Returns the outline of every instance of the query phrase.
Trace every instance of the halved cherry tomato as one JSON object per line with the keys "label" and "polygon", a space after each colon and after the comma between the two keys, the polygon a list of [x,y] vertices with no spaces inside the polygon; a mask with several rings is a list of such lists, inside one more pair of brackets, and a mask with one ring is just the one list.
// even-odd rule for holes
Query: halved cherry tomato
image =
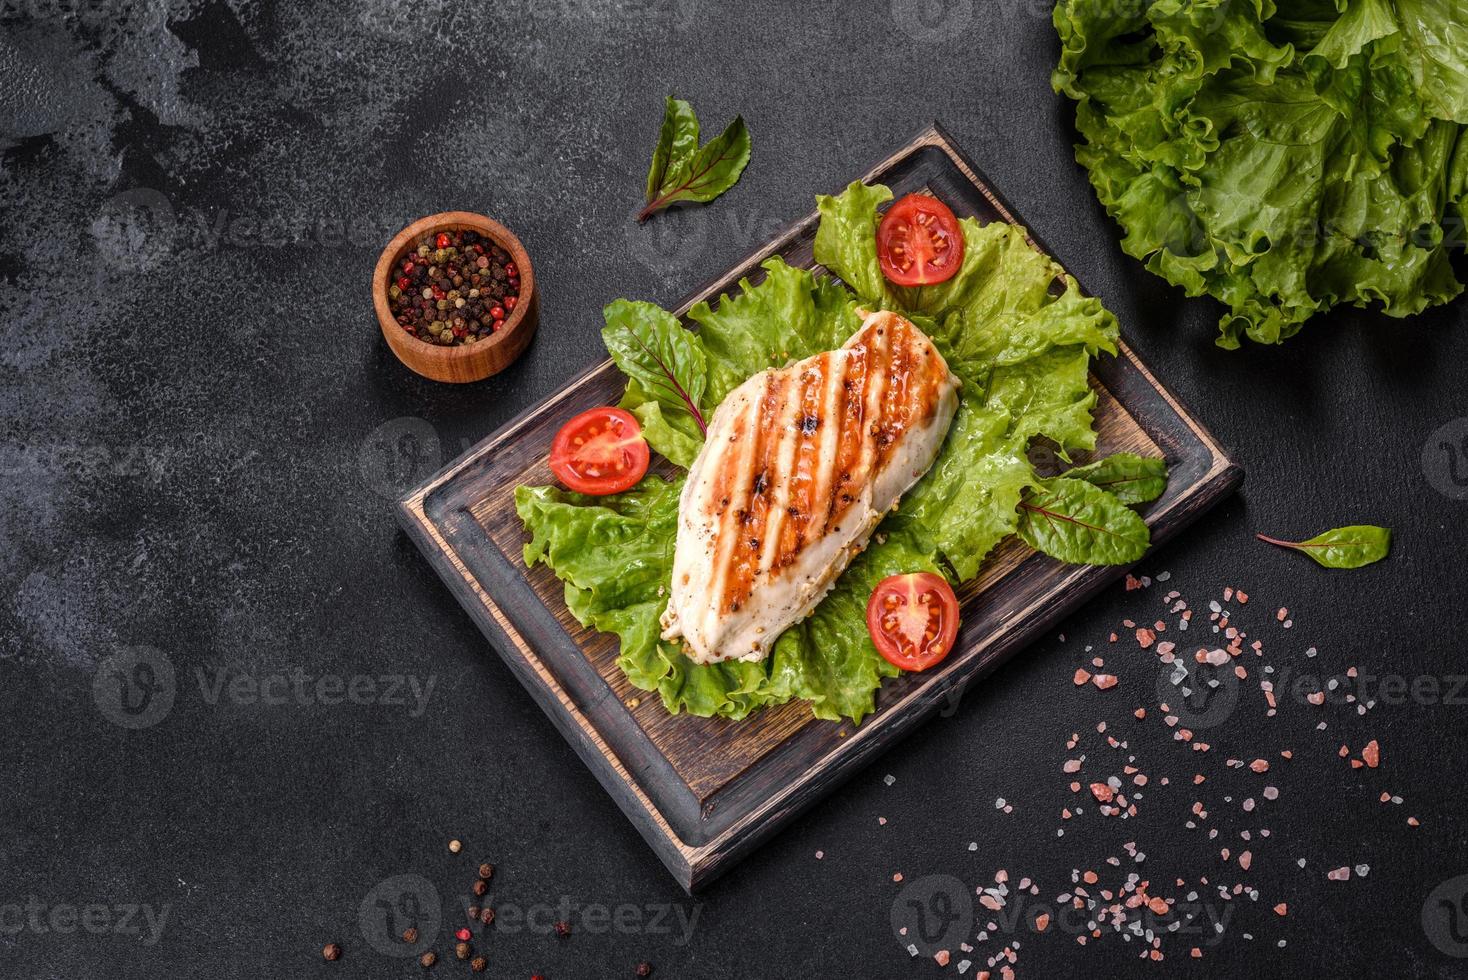
{"label": "halved cherry tomato", "polygon": [[874,644],[884,659],[905,671],[923,671],[942,661],[953,647],[959,622],[959,606],[954,591],[942,576],[929,572],[891,575],[880,582],[870,596],[866,612],[867,625]]}
{"label": "halved cherry tomato", "polygon": [[888,208],[877,229],[877,250],[880,268],[886,278],[897,285],[910,286],[941,283],[953,277],[962,264],[965,242],[957,219],[947,204],[927,195],[914,193],[905,196]]}
{"label": "halved cherry tomato", "polygon": [[551,448],[550,467],[558,479],[571,490],[592,495],[605,495],[621,492],[634,486],[647,471],[650,459],[649,447],[643,437],[637,419],[630,413],[620,408],[598,407],[583,412],[571,419],[558,431]]}

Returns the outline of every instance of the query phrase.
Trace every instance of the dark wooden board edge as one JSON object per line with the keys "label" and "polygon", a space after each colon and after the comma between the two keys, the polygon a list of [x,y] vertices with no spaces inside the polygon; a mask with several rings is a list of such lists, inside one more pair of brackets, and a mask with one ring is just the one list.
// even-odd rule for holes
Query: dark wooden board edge
{"label": "dark wooden board edge", "polygon": [[[703,845],[691,847],[682,842],[570,697],[540,663],[524,652],[530,647],[500,609],[444,551],[447,546],[423,511],[423,499],[435,488],[478,459],[502,433],[515,429],[533,414],[545,410],[554,397],[524,411],[457,460],[452,461],[399,504],[399,520],[493,644],[681,884],[690,891],[706,883],[927,718],[970,683],[986,676],[1061,616],[1065,616],[1123,573],[1123,569],[1081,567],[1058,583],[1066,599],[1048,602],[1049,615],[1026,619],[994,643],[984,657],[968,663],[963,675],[935,678],[889,709],[894,717],[879,728],[866,726],[839,744],[812,768],[816,775],[746,814],[743,820]],[[1129,349],[1122,354],[1209,453],[1200,484],[1175,512],[1158,516],[1154,525],[1154,545],[1165,542],[1239,485],[1243,472]],[[1007,220],[1015,221],[1014,213],[935,123],[908,145],[873,168],[864,179],[868,181],[904,158],[930,147],[942,150],[964,171],[976,188]],[[780,251],[802,233],[809,219],[801,220],[693,295],[727,291],[737,282],[740,272],[761,256]],[[605,362],[592,365],[568,384],[567,391],[605,367]],[[1052,253],[1025,227],[1036,247]],[[681,314],[693,303],[692,298],[679,308]]]}

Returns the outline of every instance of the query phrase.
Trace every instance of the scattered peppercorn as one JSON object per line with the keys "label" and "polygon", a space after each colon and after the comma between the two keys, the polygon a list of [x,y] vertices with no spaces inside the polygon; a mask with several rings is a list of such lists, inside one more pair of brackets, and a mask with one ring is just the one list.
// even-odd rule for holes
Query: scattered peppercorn
{"label": "scattered peppercorn", "polygon": [[471,962],[471,967],[474,972],[484,972],[487,966],[487,959],[483,956],[476,956]]}
{"label": "scattered peppercorn", "polygon": [[340,959],[343,953],[342,947],[336,943],[329,943],[323,947],[322,954],[325,961],[335,961]]}
{"label": "scattered peppercorn", "polygon": [[495,917],[495,909],[486,906],[482,911],[480,917],[481,923],[487,926],[493,924]]}
{"label": "scattered peppercorn", "polygon": [[462,942],[467,942],[472,936],[471,931],[467,928],[462,927],[455,932],[456,939]]}
{"label": "scattered peppercorn", "polygon": [[428,951],[423,953],[419,960],[420,965],[425,969],[430,968],[435,964],[437,959],[436,954],[432,951]]}
{"label": "scattered peppercorn", "polygon": [[479,906],[475,905],[469,905],[466,910],[467,918],[472,921],[476,921],[478,919],[481,910]]}
{"label": "scattered peppercorn", "polygon": [[481,879],[475,881],[472,887],[474,894],[481,897],[487,893],[488,887],[488,883]]}
{"label": "scattered peppercorn", "polygon": [[461,851],[462,845],[460,841],[456,839],[451,839],[448,845],[448,847],[451,853],[458,853]]}
{"label": "scattered peppercorn", "polygon": [[419,935],[418,930],[414,927],[409,927],[403,932],[402,936],[403,942],[411,945],[417,942]]}
{"label": "scattered peppercorn", "polygon": [[[519,272],[506,250],[487,237],[471,230],[450,230],[425,240],[398,261],[398,275],[388,286],[389,309],[397,323],[412,336],[441,347],[476,343],[500,329],[517,304],[521,285]],[[457,840],[450,843],[450,850],[458,853]]]}
{"label": "scattered peppercorn", "polygon": [[572,930],[569,922],[563,921],[558,921],[554,927],[556,932],[559,937],[564,938],[570,936]]}
{"label": "scattered peppercorn", "polygon": [[460,960],[465,960],[469,958],[471,950],[469,943],[465,942],[458,942],[455,947],[455,951],[456,957]]}
{"label": "scattered peppercorn", "polygon": [[653,971],[652,965],[648,962],[640,962],[636,968],[636,976],[642,978],[650,976]]}
{"label": "scattered peppercorn", "polygon": [[487,881],[492,877],[495,869],[493,864],[486,862],[479,865],[478,874],[480,878]]}

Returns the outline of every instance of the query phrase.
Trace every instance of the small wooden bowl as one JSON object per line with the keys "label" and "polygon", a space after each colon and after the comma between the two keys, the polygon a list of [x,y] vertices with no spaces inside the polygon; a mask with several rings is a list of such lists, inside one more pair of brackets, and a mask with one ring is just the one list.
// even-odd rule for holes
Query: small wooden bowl
{"label": "small wooden bowl", "polygon": [[[398,359],[417,374],[436,381],[455,383],[476,382],[501,371],[510,365],[527,346],[538,325],[538,296],[531,261],[519,239],[501,224],[485,216],[469,212],[453,211],[427,216],[412,223],[395,236],[382,252],[372,277],[373,302],[383,336]],[[433,344],[409,334],[393,317],[389,305],[388,288],[403,257],[426,239],[442,231],[472,230],[494,241],[508,253],[519,272],[521,288],[516,307],[489,338],[471,344],[447,346]]]}

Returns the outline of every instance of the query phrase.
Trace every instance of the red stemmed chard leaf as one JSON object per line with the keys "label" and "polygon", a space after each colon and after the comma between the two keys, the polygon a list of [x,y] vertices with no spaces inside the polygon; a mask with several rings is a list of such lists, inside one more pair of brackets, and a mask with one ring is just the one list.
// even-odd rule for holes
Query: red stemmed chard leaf
{"label": "red stemmed chard leaf", "polygon": [[676,465],[690,467],[701,446],[707,429],[703,407],[708,375],[705,351],[674,316],[651,303],[618,299],[604,309],[603,341],[615,363],[630,381],[622,406],[638,417],[649,445]]}
{"label": "red stemmed chard leaf", "polygon": [[639,223],[675,202],[708,202],[725,192],[737,182],[750,157],[751,145],[749,132],[741,116],[737,116],[719,136],[699,147],[699,124],[690,103],[669,96],[657,146],[654,152],[646,183],[646,205],[637,216]]}
{"label": "red stemmed chard leaf", "polygon": [[1357,525],[1331,529],[1305,541],[1296,542],[1284,541],[1261,534],[1256,535],[1261,541],[1281,547],[1298,551],[1308,555],[1322,566],[1345,569],[1362,567],[1380,560],[1388,554],[1391,541],[1391,530],[1378,526]]}

